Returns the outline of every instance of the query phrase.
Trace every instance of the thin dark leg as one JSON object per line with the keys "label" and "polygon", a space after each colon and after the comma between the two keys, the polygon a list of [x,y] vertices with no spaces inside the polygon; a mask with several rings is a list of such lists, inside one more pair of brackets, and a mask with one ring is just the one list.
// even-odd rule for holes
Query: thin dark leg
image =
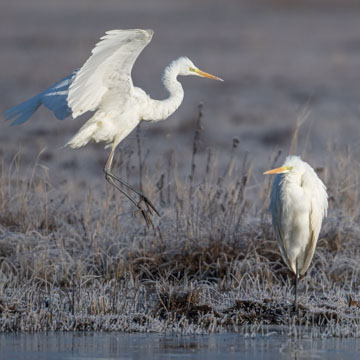
{"label": "thin dark leg", "polygon": [[135,193],[140,197],[141,201],[145,201],[144,202],[148,208],[149,211],[153,210],[159,217],[160,215],[156,208],[155,207],[147,197],[142,193],[133,188],[133,187],[126,182],[115,175],[108,171],[104,170],[106,175],[117,181],[122,185],[126,187],[130,190]]}
{"label": "thin dark leg", "polygon": [[[113,174],[111,173],[111,169],[114,153],[115,148],[113,148],[110,153],[108,158],[104,169],[105,175],[106,180],[113,186],[130,200],[139,210],[143,216],[145,220],[148,227],[153,226],[150,216],[153,214],[152,211],[153,209],[160,217],[159,213],[149,200],[141,193],[136,190],[131,186]],[[120,187],[115,181],[126,187],[135,193],[140,197],[140,201],[138,202],[128,193],[122,189]],[[145,204],[147,209],[145,209],[140,205],[143,201]]]}
{"label": "thin dark leg", "polygon": [[294,292],[295,296],[294,307],[295,311],[297,311],[297,290],[299,278],[298,265],[296,261],[296,268],[295,281]]}

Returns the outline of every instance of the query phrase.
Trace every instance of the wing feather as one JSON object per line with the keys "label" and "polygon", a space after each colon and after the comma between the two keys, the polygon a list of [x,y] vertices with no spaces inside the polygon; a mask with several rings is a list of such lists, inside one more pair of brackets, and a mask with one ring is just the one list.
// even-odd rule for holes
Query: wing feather
{"label": "wing feather", "polygon": [[309,231],[310,237],[309,242],[306,249],[305,261],[302,269],[301,274],[305,273],[309,267],[314,254],[317,242],[321,228],[323,219],[327,215],[328,203],[328,198],[326,188],[324,184],[317,175],[313,169],[309,165],[308,170],[308,174],[307,176],[311,177],[311,184],[312,184],[310,201],[311,201],[310,207],[309,222]]}
{"label": "wing feather", "polygon": [[74,118],[88,111],[94,111],[98,108],[105,93],[110,90],[116,90],[124,96],[131,93],[133,86],[131,78],[131,70],[138,56],[151,40],[154,32],[150,30],[132,29],[134,30],[112,30],[107,32],[100,40],[92,51],[92,54],[78,72],[70,87],[67,99]]}
{"label": "wing feather", "polygon": [[272,215],[272,222],[276,239],[283,259],[287,266],[291,269],[290,261],[289,261],[284,240],[284,231],[282,222],[283,214],[284,208],[283,210],[283,205],[281,193],[281,188],[284,175],[280,174],[275,177],[271,192],[271,196],[269,209]]}
{"label": "wing feather", "polygon": [[75,77],[77,70],[74,70],[72,74],[61,80],[54,85],[28,100],[5,111],[5,116],[8,120],[12,120],[12,125],[19,125],[29,120],[35,111],[42,105],[46,106],[49,110],[53,111],[55,115],[58,119],[62,120],[71,114],[71,110],[68,106],[67,101],[68,90],[71,83]]}

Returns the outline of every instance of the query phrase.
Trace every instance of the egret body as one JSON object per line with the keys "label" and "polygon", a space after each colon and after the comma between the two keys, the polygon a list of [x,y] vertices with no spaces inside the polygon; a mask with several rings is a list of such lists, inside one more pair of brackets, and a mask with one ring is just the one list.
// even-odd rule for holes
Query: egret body
{"label": "egret body", "polygon": [[[169,94],[168,98],[164,100],[154,100],[140,88],[134,86],[131,77],[132,68],[137,57],[151,40],[153,35],[153,30],[131,29],[133,30],[110,30],[100,40],[92,51],[92,54],[81,68],[76,70],[70,75],[34,97],[6,111],[5,116],[13,121],[13,125],[21,124],[28,120],[41,104],[52,110],[58,119],[63,119],[70,115],[74,118],[90,111],[95,113],[66,144],[73,148],[79,148],[91,141],[103,142],[112,147],[104,169],[106,180],[127,197],[140,210],[146,221],[147,225],[151,224],[150,216],[153,210],[158,213],[148,198],[112,173],[111,169],[115,150],[119,143],[142,121],[157,121],[165,119],[175,112],[183,100],[184,92],[181,84],[177,79],[178,75],[186,76],[193,75],[218,80],[223,80],[198,69],[188,57],[181,57],[173,61],[165,68],[162,81]],[[121,188],[126,187],[128,192]]]}
{"label": "egret body", "polygon": [[300,275],[304,275],[309,267],[312,260],[319,235],[323,218],[327,215],[328,201],[326,187],[309,164],[303,161],[297,156],[288,156],[283,165],[279,168],[267,171],[263,174],[277,174],[272,187],[270,205],[269,209],[272,216],[272,222],[276,239],[283,259],[286,264],[295,275],[295,309],[297,302],[297,283]]}

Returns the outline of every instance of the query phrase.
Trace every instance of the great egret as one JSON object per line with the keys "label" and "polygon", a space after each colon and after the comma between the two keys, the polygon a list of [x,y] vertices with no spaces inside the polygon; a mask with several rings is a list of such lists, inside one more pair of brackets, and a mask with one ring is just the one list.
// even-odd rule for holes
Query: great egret
{"label": "great egret", "polygon": [[[12,125],[25,123],[42,104],[52,110],[58,119],[63,119],[70,115],[75,118],[89,111],[96,112],[66,144],[74,149],[86,145],[89,141],[106,142],[111,150],[104,169],[106,180],[129,199],[141,211],[148,227],[151,223],[152,210],[159,214],[148,198],[112,173],[111,169],[115,150],[118,145],[142,120],[149,121],[157,121],[165,119],[175,112],[183,100],[184,92],[181,84],[177,80],[177,76],[194,75],[222,81],[222,79],[198,69],[188,57],[181,57],[173,61],[165,68],[162,79],[164,85],[170,96],[164,100],[153,100],[141,89],[132,85],[131,72],[134,63],[140,53],[152,39],[153,30],[131,29],[127,30],[115,30],[107,31],[93,49],[92,54],[81,68],[76,70],[70,75],[34,97],[6,111],[5,116],[13,121]],[[127,187],[131,195],[119,186]],[[134,199],[134,194],[139,195],[139,201]],[[144,201],[146,208],[142,205]]]}
{"label": "great egret", "polygon": [[264,172],[264,174],[278,174],[275,179],[272,188],[270,205],[269,209],[272,215],[272,223],[279,248],[284,261],[286,264],[295,275],[295,310],[297,307],[297,288],[299,275],[304,275],[309,267],[313,256],[321,227],[323,218],[326,216],[328,205],[326,187],[309,164],[303,161],[297,156],[288,156],[282,166],[278,168]]}

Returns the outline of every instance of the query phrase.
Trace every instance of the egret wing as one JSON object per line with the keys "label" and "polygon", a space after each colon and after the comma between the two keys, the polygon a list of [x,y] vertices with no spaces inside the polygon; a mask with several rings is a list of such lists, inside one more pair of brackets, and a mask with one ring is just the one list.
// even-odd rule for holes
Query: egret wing
{"label": "egret wing", "polygon": [[309,166],[307,176],[311,178],[309,181],[312,185],[311,190],[310,203],[309,226],[309,231],[310,237],[309,242],[306,249],[306,253],[304,265],[302,268],[301,274],[305,273],[310,265],[312,259],[314,254],[318,238],[320,232],[323,219],[327,214],[328,204],[328,198],[326,190],[326,187],[323,183],[318,177],[314,170]]}
{"label": "egret wing", "polygon": [[123,96],[129,96],[133,88],[131,77],[131,71],[135,61],[141,52],[151,40],[153,34],[153,30],[132,29],[134,30],[112,30],[107,32],[100,40],[92,51],[92,54],[78,72],[70,87],[67,99],[74,118],[88,111],[94,111],[98,108],[105,93],[110,90],[116,91]]}
{"label": "egret wing", "polygon": [[71,110],[68,106],[67,101],[68,89],[76,74],[77,70],[74,70],[72,74],[61,80],[51,87],[45,90],[39,94],[22,103],[7,110],[4,113],[7,120],[13,120],[12,125],[20,125],[27,121],[42,104],[52,111],[58,119],[62,120],[71,114]]}
{"label": "egret wing", "polygon": [[42,104],[50,110],[54,112],[55,116],[59,119],[63,120],[64,119],[71,114],[71,110],[68,105],[67,99],[69,88],[76,75],[78,69],[75,69],[72,74],[58,82],[52,87],[48,89],[42,93]]}
{"label": "egret wing", "polygon": [[282,222],[283,214],[283,205],[281,193],[281,188],[284,175],[280,174],[275,177],[271,192],[271,197],[269,209],[272,215],[272,222],[276,239],[282,256],[284,261],[291,270],[291,266],[288,258],[286,249],[284,241],[284,231]]}

